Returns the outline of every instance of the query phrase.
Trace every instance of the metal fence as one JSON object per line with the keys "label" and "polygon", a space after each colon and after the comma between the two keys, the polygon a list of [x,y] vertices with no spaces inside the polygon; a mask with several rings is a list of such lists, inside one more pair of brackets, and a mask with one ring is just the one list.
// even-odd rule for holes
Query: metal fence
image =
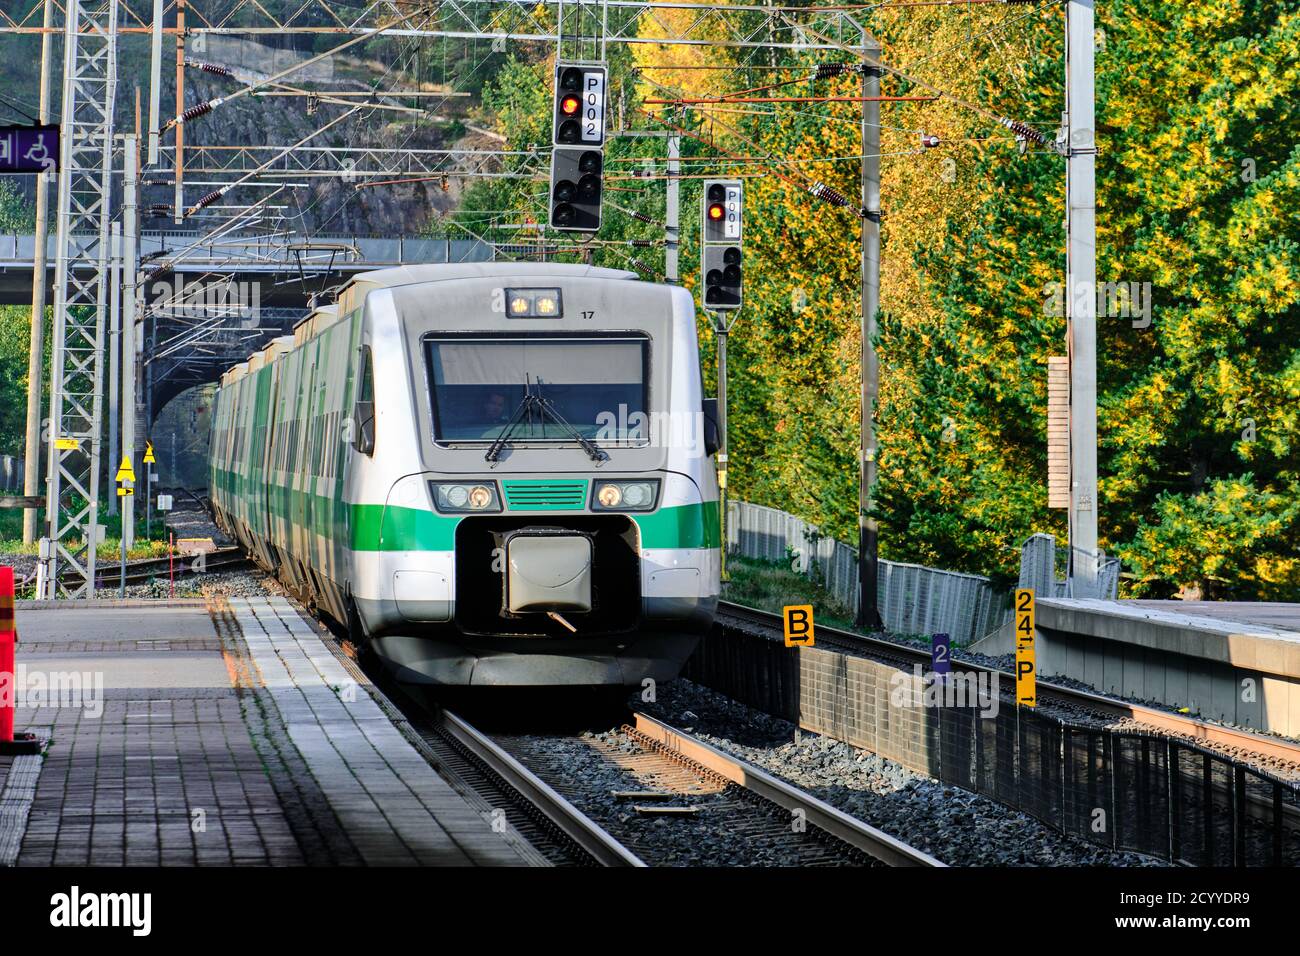
{"label": "metal fence", "polygon": [[24,459],[5,455],[0,457],[0,493],[17,494],[22,494],[24,487]]}
{"label": "metal fence", "polygon": [[[955,643],[964,644],[981,638],[1010,619],[1009,596],[998,591],[986,577],[880,560],[878,580],[879,607],[886,626],[895,633],[948,633]],[[854,548],[822,534],[816,526],[780,510],[730,499],[727,511],[727,542],[729,554],[776,562],[789,562],[793,570],[818,579],[839,603],[856,613],[858,602],[857,552]]]}
{"label": "metal fence", "polygon": [[949,708],[939,710],[939,756],[930,769],[941,781],[993,797],[1068,835],[1114,850],[1129,850],[1193,866],[1300,866],[1300,786],[1198,746],[1166,737],[1110,731],[1072,724],[1009,705],[994,719],[982,719],[972,710]]}
{"label": "metal fence", "polygon": [[1103,551],[1097,552],[1098,570],[1097,587],[1085,593],[1077,581],[1069,577],[1069,559],[1079,560],[1087,556],[1087,552],[1076,549],[1058,549],[1053,535],[1039,533],[1032,536],[1022,545],[1019,588],[1032,588],[1038,596],[1117,600],[1121,563],[1118,559],[1107,557]]}
{"label": "metal fence", "polygon": [[795,655],[776,637],[731,631],[707,634],[686,667],[685,676],[753,707],[889,759],[948,784],[989,797],[1038,819],[1049,827],[1109,849],[1134,851],[1194,866],[1300,866],[1300,783],[1280,778],[1184,740],[1070,723],[1018,705],[1002,694],[995,712],[975,706],[916,706],[894,701],[900,678],[914,701],[928,679],[899,671],[897,665],[819,648],[800,648]]}

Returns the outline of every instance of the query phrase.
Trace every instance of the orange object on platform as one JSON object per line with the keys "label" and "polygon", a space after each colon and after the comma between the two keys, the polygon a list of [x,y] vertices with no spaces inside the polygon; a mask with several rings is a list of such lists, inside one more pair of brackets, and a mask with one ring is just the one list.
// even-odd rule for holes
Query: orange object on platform
{"label": "orange object on platform", "polygon": [[16,638],[14,611],[14,573],[12,567],[0,567],[0,743],[12,743],[14,739],[14,717],[16,700],[15,648]]}

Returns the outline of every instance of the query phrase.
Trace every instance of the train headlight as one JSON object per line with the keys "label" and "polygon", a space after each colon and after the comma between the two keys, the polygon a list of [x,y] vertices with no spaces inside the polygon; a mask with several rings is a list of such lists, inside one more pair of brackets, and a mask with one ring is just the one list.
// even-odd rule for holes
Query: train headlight
{"label": "train headlight", "polygon": [[[561,318],[563,313],[561,290],[557,288],[538,288],[534,289],[505,289],[507,311],[509,318]],[[573,197],[568,197],[561,201],[569,202]],[[557,185],[557,194],[561,188]]]}
{"label": "train headlight", "polygon": [[596,485],[592,502],[592,510],[645,511],[654,510],[658,489],[658,480],[638,480],[602,482]]}
{"label": "train headlight", "polygon": [[479,485],[471,489],[469,493],[469,502],[471,509],[478,511],[485,510],[492,504],[493,498],[492,492],[487,486]]}
{"label": "train headlight", "polygon": [[435,506],[439,512],[451,513],[499,512],[501,508],[495,482],[431,482]]}

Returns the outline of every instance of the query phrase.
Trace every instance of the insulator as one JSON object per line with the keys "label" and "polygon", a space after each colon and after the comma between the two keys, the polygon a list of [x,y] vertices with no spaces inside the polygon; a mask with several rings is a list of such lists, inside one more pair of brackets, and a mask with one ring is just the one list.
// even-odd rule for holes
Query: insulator
{"label": "insulator", "polygon": [[637,271],[642,272],[649,272],[651,271],[647,265],[635,257],[629,257],[628,261],[634,266]]}
{"label": "insulator", "polygon": [[193,120],[210,112],[224,100],[215,98],[185,110],[175,122],[177,126]]}
{"label": "insulator", "polygon": [[848,199],[839,191],[820,182],[816,182],[809,191],[815,197],[838,207],[844,207],[849,205]]}
{"label": "insulator", "polygon": [[203,197],[192,207],[191,212],[197,211],[204,208],[219,199],[224,193],[224,189],[219,189],[211,192]]}
{"label": "insulator", "polygon": [[145,277],[146,283],[155,281],[173,272],[175,267],[169,263],[161,266],[146,273]]}
{"label": "insulator", "polygon": [[861,63],[838,63],[818,64],[808,78],[814,80],[830,78],[852,72],[861,72]]}
{"label": "insulator", "polygon": [[186,66],[197,69],[204,72],[226,77],[234,77],[234,71],[230,68],[225,66],[187,59],[185,62]]}
{"label": "insulator", "polygon": [[[655,245],[655,240],[639,239],[635,240],[629,240],[629,246],[636,247],[649,248]],[[649,219],[645,219],[646,223],[651,221]]]}
{"label": "insulator", "polygon": [[650,217],[643,213],[629,209],[629,215],[635,220],[650,224],[655,223]]}
{"label": "insulator", "polygon": [[1045,135],[1024,122],[1013,120],[1004,117],[999,120],[1000,124],[1014,133],[1018,136],[1041,145],[1048,141]]}

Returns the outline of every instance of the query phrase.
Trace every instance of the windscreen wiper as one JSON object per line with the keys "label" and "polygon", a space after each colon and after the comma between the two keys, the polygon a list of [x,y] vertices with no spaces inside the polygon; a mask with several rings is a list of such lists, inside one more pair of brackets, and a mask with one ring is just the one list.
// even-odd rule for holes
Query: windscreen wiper
{"label": "windscreen wiper", "polygon": [[525,384],[525,394],[509,419],[502,428],[485,453],[485,462],[496,463],[514,431],[523,419],[526,412],[531,418],[531,410],[540,401]]}
{"label": "windscreen wiper", "polygon": [[584,436],[558,412],[549,398],[544,397],[541,393],[541,383],[540,378],[537,382],[537,392],[535,403],[543,415],[549,415],[564,431],[567,436],[577,442],[594,462],[600,463],[609,459],[609,455],[601,449],[590,439]]}

